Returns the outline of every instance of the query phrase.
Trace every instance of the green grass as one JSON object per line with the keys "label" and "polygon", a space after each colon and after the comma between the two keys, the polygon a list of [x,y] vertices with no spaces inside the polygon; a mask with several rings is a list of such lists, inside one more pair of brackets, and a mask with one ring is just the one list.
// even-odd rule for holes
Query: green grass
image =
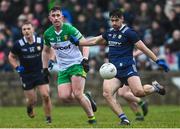
{"label": "green grass", "polygon": [[[53,123],[49,125],[46,124],[44,118],[42,107],[38,107],[35,109],[36,113],[36,117],[32,119],[26,116],[26,111],[25,107],[0,107],[0,127],[3,128],[12,128],[16,127],[25,128],[25,127],[30,128],[84,128],[118,128],[123,127],[118,125],[119,121],[119,120],[108,107],[104,106],[99,106],[97,111],[96,116],[98,122],[97,124],[93,126],[88,124],[87,122],[87,118],[85,114],[80,107],[76,106],[69,106],[65,107],[53,107],[53,111],[52,113],[53,119]],[[123,108],[127,115],[131,121],[131,125],[127,127],[130,128],[163,128],[180,128],[180,108],[177,106],[150,106],[149,109],[150,110],[149,114],[145,117],[145,121],[141,122],[138,122],[134,120],[135,116],[129,108],[130,107],[125,107]]]}

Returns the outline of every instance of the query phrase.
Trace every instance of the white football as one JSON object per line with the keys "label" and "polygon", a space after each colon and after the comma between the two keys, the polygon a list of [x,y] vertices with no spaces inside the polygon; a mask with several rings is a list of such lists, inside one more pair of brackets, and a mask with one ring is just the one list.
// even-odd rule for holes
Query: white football
{"label": "white football", "polygon": [[111,79],[115,77],[117,73],[117,69],[116,68],[112,63],[105,63],[100,67],[99,72],[100,74],[103,79]]}

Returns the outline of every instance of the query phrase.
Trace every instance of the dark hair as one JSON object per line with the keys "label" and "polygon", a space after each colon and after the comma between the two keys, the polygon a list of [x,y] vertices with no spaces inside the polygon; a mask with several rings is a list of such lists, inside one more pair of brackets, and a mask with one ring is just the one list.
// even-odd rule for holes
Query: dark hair
{"label": "dark hair", "polygon": [[119,9],[115,9],[111,11],[109,15],[109,17],[116,17],[121,18],[123,15],[122,11]]}
{"label": "dark hair", "polygon": [[29,24],[33,26],[31,22],[26,20],[25,20],[22,25],[22,26],[26,25],[30,25]]}
{"label": "dark hair", "polygon": [[53,11],[53,12],[58,10],[61,11],[61,7],[59,6],[55,6],[51,8],[50,11],[50,12]]}

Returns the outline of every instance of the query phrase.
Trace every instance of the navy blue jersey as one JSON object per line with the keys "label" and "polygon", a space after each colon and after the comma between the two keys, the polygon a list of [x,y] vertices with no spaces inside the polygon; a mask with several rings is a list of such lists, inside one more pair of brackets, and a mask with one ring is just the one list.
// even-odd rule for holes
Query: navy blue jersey
{"label": "navy blue jersey", "polygon": [[43,47],[43,42],[42,38],[34,36],[34,42],[31,44],[28,43],[24,37],[21,39],[17,41],[16,42],[13,47],[11,51],[11,52],[17,56],[18,56],[20,63],[20,65],[24,66],[25,70],[24,74],[25,73],[37,73],[41,72],[42,68],[42,62],[41,55]]}
{"label": "navy blue jersey", "polygon": [[105,32],[102,36],[106,41],[108,46],[109,46],[109,51],[108,55],[109,61],[115,65],[117,69],[123,69],[131,65],[135,64],[135,61],[133,59],[133,51],[135,43],[139,41],[140,40],[136,32],[127,26],[125,25],[124,25],[118,30],[116,30],[112,28]]}

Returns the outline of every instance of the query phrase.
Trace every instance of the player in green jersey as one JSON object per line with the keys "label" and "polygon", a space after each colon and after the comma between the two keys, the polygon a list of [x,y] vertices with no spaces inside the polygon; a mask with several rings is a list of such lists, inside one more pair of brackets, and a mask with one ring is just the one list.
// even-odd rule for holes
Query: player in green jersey
{"label": "player in green jersey", "polygon": [[59,66],[58,81],[58,95],[61,101],[66,102],[72,102],[73,100],[77,100],[83,108],[86,113],[88,117],[88,121],[91,125],[92,124],[96,123],[96,121],[93,111],[96,111],[96,105],[89,94],[84,95],[84,90],[86,74],[89,70],[88,63],[89,48],[87,47],[83,47],[82,52],[82,54],[79,48],[79,47],[73,44],[69,41],[70,36],[72,35],[76,37],[76,38],[80,40],[84,40],[84,38],[80,32],[74,27],[71,25],[67,23],[63,23],[63,16],[60,7],[55,6],[51,9],[49,13],[49,19],[52,23],[53,25],[46,30],[44,34],[44,45],[42,57],[43,59],[43,67],[47,74],[48,74],[48,61],[52,52],[52,48],[54,49],[57,62]]}

